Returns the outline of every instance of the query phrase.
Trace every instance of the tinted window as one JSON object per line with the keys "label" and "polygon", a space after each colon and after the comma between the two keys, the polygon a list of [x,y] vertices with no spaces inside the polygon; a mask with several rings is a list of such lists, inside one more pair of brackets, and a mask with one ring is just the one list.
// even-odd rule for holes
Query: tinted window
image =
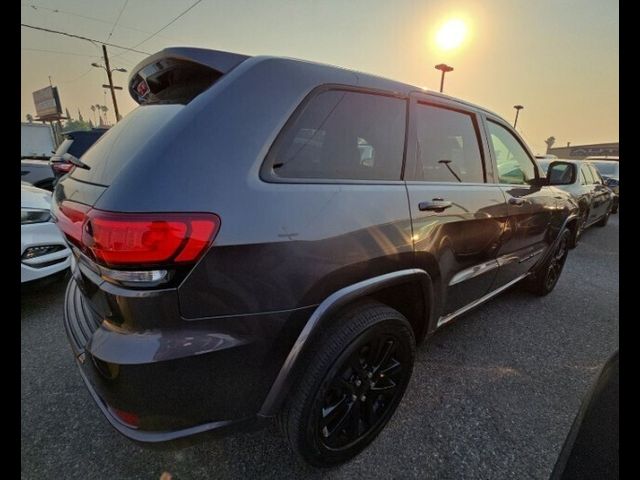
{"label": "tinted window", "polygon": [[472,115],[438,107],[418,103],[416,110],[416,117],[418,168],[416,178],[428,181],[453,182],[471,182],[480,183],[484,182],[483,163],[477,134]]}
{"label": "tinted window", "polygon": [[284,178],[354,179],[365,180],[397,180],[401,179],[406,117],[406,100],[364,93],[331,90],[323,92],[313,97],[298,117],[288,125],[276,142],[271,152],[269,161],[275,175]]}
{"label": "tinted window", "polygon": [[585,177],[586,181],[587,184],[591,184],[595,183],[592,172],[591,171],[585,163],[581,167],[581,171],[582,171]]}
{"label": "tinted window", "polygon": [[489,120],[488,125],[497,163],[499,182],[509,184],[526,184],[535,178],[535,168],[532,160],[519,142],[513,134],[503,127]]}

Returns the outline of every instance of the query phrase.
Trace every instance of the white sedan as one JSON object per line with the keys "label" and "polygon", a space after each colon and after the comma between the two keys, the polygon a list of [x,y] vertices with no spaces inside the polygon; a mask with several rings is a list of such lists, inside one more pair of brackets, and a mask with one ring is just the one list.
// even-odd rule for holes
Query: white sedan
{"label": "white sedan", "polygon": [[50,208],[51,200],[51,193],[47,191],[22,182],[21,187],[21,279],[22,283],[42,278],[63,271],[69,267],[71,252],[58,228],[51,220]]}

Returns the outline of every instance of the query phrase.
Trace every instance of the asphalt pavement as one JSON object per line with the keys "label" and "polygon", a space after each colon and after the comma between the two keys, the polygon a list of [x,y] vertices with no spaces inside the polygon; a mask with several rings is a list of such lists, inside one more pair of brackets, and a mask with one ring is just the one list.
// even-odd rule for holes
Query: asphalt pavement
{"label": "asphalt pavement", "polygon": [[21,308],[22,479],[158,479],[164,471],[172,474],[173,480],[220,478],[329,478],[548,479],[583,397],[600,368],[619,345],[618,215],[613,215],[605,228],[593,227],[586,231],[577,249],[571,251],[559,283],[551,294],[539,299],[516,287],[454,321],[419,348],[412,380],[397,412],[375,442],[352,462],[331,470],[317,470],[297,462],[275,425],[258,430],[212,438],[206,442],[176,450],[149,450],[124,438],[112,428],[92,400],[79,375],[62,324],[64,283],[60,281],[22,294]]}

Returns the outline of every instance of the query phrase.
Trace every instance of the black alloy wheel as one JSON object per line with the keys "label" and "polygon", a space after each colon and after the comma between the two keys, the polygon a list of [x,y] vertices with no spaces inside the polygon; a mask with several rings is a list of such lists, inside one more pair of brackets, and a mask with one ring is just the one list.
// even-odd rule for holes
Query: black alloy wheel
{"label": "black alloy wheel", "polygon": [[415,339],[411,326],[405,317],[395,310],[375,301],[367,300],[349,308],[338,315],[313,343],[301,361],[303,367],[279,416],[280,425],[294,451],[304,460],[314,466],[329,467],[350,460],[372,442],[391,418],[403,396],[411,376],[415,355]]}
{"label": "black alloy wheel", "polygon": [[341,357],[337,362],[338,366],[330,379],[323,398],[317,403],[315,432],[318,436],[318,440],[326,449],[338,451],[348,449],[373,430],[389,416],[403,393],[401,386],[410,370],[407,364],[408,356],[402,352],[401,341],[396,335],[371,331],[358,339]]}
{"label": "black alloy wheel", "polygon": [[549,257],[541,264],[533,274],[529,276],[526,283],[528,290],[537,295],[542,296],[546,295],[554,289],[559,279],[568,255],[571,235],[569,230],[565,228],[560,234]]}
{"label": "black alloy wheel", "polygon": [[547,290],[551,291],[555,286],[559,278],[568,254],[568,235],[561,235],[555,250],[548,264],[545,279],[545,285]]}

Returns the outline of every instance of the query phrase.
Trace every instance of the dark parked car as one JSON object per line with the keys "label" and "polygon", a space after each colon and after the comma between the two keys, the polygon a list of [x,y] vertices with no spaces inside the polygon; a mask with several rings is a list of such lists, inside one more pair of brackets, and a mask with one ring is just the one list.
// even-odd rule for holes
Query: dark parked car
{"label": "dark parked car", "polygon": [[74,131],[65,133],[63,142],[58,147],[55,152],[49,160],[51,167],[55,173],[56,180],[71,170],[75,166],[64,154],[68,154],[78,159],[108,130],[105,128],[95,128],[87,131]]}
{"label": "dark parked car", "polygon": [[575,247],[585,229],[593,225],[601,227],[606,226],[614,205],[614,194],[610,188],[606,186],[596,167],[588,161],[578,160],[555,160],[545,165],[545,161],[537,160],[541,167],[546,173],[548,179],[559,188],[571,194],[579,206],[579,215],[578,226],[571,239],[571,246]]}
{"label": "dark parked car", "polygon": [[277,417],[293,449],[313,465],[326,466],[349,460],[371,442],[387,423],[402,398],[412,372],[416,345],[448,322],[522,280],[532,292],[542,296],[554,289],[566,260],[570,235],[577,226],[577,206],[570,196],[542,179],[528,147],[506,121],[482,108],[409,85],[335,67],[282,58],[256,57],[192,48],[168,48],[144,60],[133,70],[128,89],[139,105],[81,158],[87,168],[75,168],[55,186],[53,213],[73,248],[75,267],[65,297],[64,324],[86,386],[112,425],[126,437],[144,442],[161,442],[240,423]]}
{"label": "dark parked car", "polygon": [[586,396],[570,430],[549,480],[619,480],[619,354],[617,350],[603,367],[593,385]]}
{"label": "dark parked car", "polygon": [[614,204],[612,209],[612,213],[617,213],[619,204],[619,159],[603,159],[596,157],[588,159],[598,170],[604,180],[606,185],[615,193]]}
{"label": "dark parked car", "polygon": [[21,162],[21,180],[39,188],[52,191],[55,183],[55,176],[48,160],[24,159]]}

